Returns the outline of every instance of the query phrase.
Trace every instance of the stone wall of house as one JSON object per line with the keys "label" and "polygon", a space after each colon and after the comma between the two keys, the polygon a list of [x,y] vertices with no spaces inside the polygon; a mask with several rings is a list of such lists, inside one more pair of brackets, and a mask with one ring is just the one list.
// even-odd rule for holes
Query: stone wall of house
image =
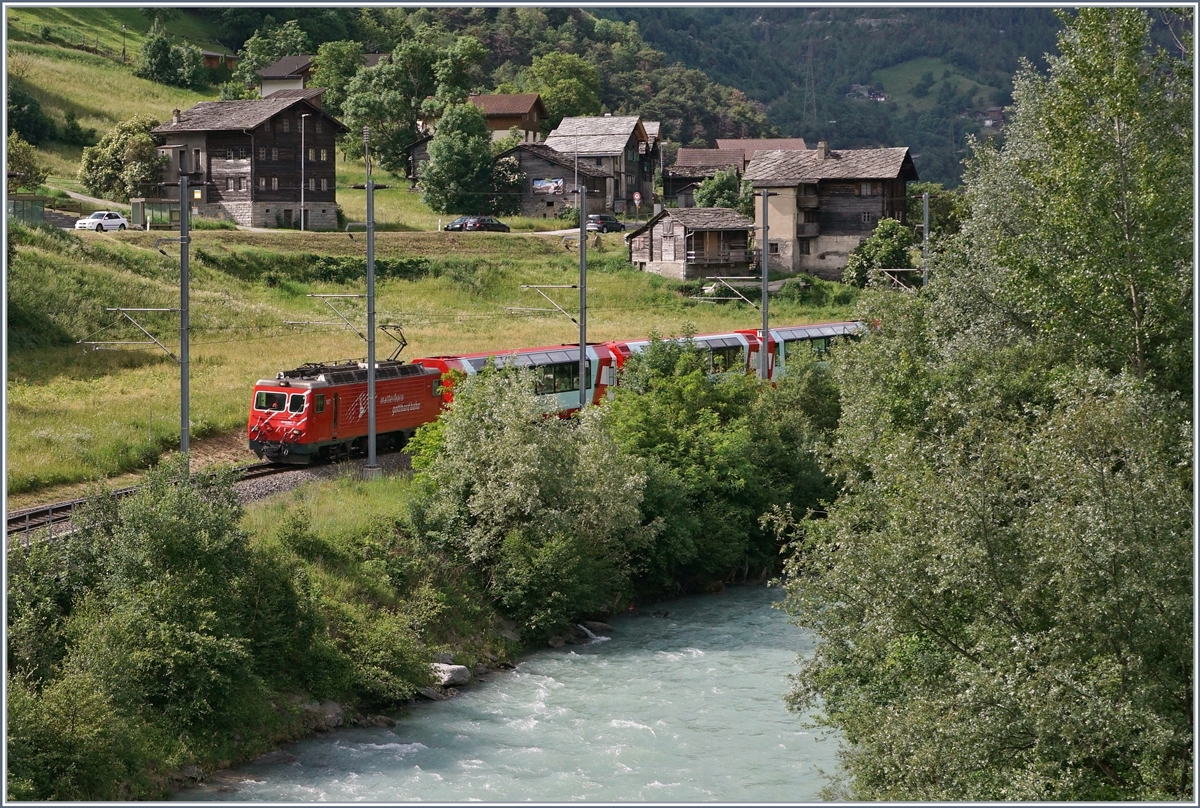
{"label": "stone wall of house", "polygon": [[[286,205],[276,202],[230,202],[226,201],[197,206],[198,214],[205,217],[230,219],[243,226],[270,228],[279,227],[281,222],[286,220],[285,211],[290,210],[293,221],[298,221],[299,213],[299,204]],[[308,230],[337,230],[336,204],[318,202],[308,204]]]}
{"label": "stone wall of house", "polygon": [[651,272],[675,280],[680,281],[687,280],[685,263],[681,262],[651,261],[644,264],[644,271]]}
{"label": "stone wall of house", "polygon": [[850,253],[863,241],[864,237],[859,235],[822,235],[810,241],[810,253],[796,255],[796,271],[814,275],[829,280],[841,280]]}

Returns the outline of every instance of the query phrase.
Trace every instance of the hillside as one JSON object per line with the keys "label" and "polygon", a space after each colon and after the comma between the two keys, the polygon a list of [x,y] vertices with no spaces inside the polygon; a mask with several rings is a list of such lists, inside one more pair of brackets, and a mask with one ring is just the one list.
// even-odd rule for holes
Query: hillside
{"label": "hillside", "polygon": [[[827,141],[834,147],[908,146],[912,149],[922,179],[957,185],[966,136],[985,132],[974,116],[993,106],[1010,104],[1011,79],[1022,57],[1043,65],[1042,54],[1055,51],[1055,33],[1062,27],[1049,9],[935,9],[789,8],[757,9],[735,8],[596,9],[598,16],[636,23],[643,38],[668,56],[704,71],[712,80],[740,88],[752,99],[766,106],[770,122],[787,135]],[[871,90],[887,99],[881,102],[867,96]],[[925,87],[914,92],[926,74],[930,75]]]}

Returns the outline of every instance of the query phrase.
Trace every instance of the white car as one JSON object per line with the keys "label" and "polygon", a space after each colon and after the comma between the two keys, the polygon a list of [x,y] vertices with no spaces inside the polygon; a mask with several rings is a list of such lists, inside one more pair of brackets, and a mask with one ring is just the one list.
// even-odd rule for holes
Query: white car
{"label": "white car", "polygon": [[124,216],[119,213],[110,211],[97,211],[86,217],[78,219],[75,225],[75,229],[82,230],[94,230],[98,232],[110,230],[117,230],[122,231],[127,229],[129,225]]}

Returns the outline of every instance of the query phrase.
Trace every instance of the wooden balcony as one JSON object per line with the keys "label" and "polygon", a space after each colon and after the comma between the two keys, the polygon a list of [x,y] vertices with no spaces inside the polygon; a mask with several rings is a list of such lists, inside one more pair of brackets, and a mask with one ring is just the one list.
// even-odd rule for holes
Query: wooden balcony
{"label": "wooden balcony", "polygon": [[797,209],[815,209],[819,207],[818,197],[815,193],[810,195],[799,195],[796,197]]}
{"label": "wooden balcony", "polygon": [[687,251],[686,256],[686,263],[700,265],[725,264],[735,264],[746,263],[750,261],[751,251],[744,249],[733,249],[729,250],[703,251]]}
{"label": "wooden balcony", "polygon": [[798,223],[796,235],[797,238],[811,238],[819,236],[819,223]]}

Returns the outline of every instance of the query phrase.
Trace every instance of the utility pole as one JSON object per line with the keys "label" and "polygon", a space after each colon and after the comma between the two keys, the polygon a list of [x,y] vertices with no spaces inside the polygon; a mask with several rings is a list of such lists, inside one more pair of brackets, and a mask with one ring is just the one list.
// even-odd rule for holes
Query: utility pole
{"label": "utility pole", "polygon": [[374,187],[369,149],[369,127],[363,127],[364,154],[366,173],[366,229],[367,251],[366,267],[367,277],[367,333],[368,355],[367,359],[368,433],[368,457],[364,475],[368,480],[377,477],[381,474],[376,455],[376,376],[375,353],[375,283],[374,238],[375,227],[374,216]]}
{"label": "utility pole", "polygon": [[580,270],[579,356],[580,411],[587,406],[587,390],[586,293],[587,203],[587,188],[580,188],[577,184],[580,218],[579,250]]}
{"label": "utility pole", "polygon": [[[306,119],[312,113],[304,113],[300,115],[301,121],[301,151],[300,155],[301,159],[301,201],[300,212],[301,232],[305,231],[306,227],[305,216],[305,201],[306,181],[305,177],[307,157],[305,149]],[[371,217],[368,214],[368,221]]]}
{"label": "utility pole", "polygon": [[181,433],[180,450],[183,457],[185,475],[190,473],[189,442],[190,409],[189,404],[189,285],[190,203],[188,188],[188,174],[181,172],[179,176],[180,200],[180,240],[181,250],[180,331],[181,345],[180,352],[181,374]]}
{"label": "utility pole", "polygon": [[929,235],[929,193],[926,192],[922,194],[923,200],[923,234],[922,257],[922,287],[928,284],[928,257]]}
{"label": "utility pole", "polygon": [[762,329],[760,335],[760,347],[759,378],[765,381],[768,377],[768,294],[769,254],[768,199],[771,194],[765,187],[762,191],[762,200],[763,224],[762,228],[761,285]]}

